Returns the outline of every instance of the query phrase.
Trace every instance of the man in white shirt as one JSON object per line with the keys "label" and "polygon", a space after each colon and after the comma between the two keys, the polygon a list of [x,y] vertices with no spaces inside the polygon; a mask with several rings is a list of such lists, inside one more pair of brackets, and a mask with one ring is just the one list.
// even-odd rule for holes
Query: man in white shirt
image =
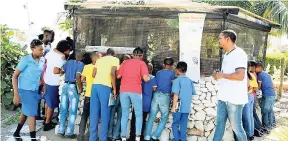
{"label": "man in white shirt", "polygon": [[[45,95],[46,107],[48,107],[45,113],[46,113],[46,119],[44,125],[44,131],[48,131],[54,128],[54,126],[51,121],[51,119],[53,115],[54,109],[58,107],[60,101],[59,98],[59,91],[60,81],[61,69],[65,63],[66,61],[62,58],[66,57],[63,55],[69,55],[71,47],[68,41],[64,40],[61,40],[57,45],[56,49],[49,51],[45,57],[47,61],[47,66],[46,71],[44,75],[45,86],[46,88]],[[61,52],[62,54],[58,53]]]}
{"label": "man in white shirt", "polygon": [[[42,41],[44,44],[44,58],[45,56],[45,55],[49,52],[51,48],[51,44],[54,40],[54,38],[55,34],[53,30],[47,30],[47,29],[43,31],[43,34],[38,35],[39,40],[43,40]],[[43,120],[40,113],[41,105],[41,99],[38,104],[38,116],[35,118],[38,120]],[[40,95],[43,88],[43,84],[40,83],[39,90],[42,90],[38,92],[40,93]],[[43,107],[42,111],[43,117],[45,114],[45,107]],[[44,72],[46,68],[46,63],[44,66],[44,69],[45,67]]]}
{"label": "man in white shirt", "polygon": [[236,39],[237,37],[235,32],[231,30],[225,30],[220,33],[219,37],[219,41],[220,47],[224,49],[226,53],[225,53],[223,58],[221,72],[214,72],[213,75],[215,79],[219,81],[219,85],[220,87],[218,95],[217,113],[216,128],[214,137],[212,141],[221,141],[224,134],[227,119],[229,119],[230,123],[238,141],[247,141],[247,137],[242,124],[242,110],[245,104],[248,103],[248,91],[246,70],[247,68],[247,56],[243,49],[240,48],[235,45]]}
{"label": "man in white shirt", "polygon": [[43,37],[43,41],[45,46],[44,57],[51,49],[51,43],[53,43],[55,34],[53,30],[44,30]]}

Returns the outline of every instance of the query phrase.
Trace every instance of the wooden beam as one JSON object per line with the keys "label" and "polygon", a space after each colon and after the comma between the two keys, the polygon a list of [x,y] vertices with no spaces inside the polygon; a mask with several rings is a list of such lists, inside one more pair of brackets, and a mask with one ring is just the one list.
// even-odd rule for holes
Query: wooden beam
{"label": "wooden beam", "polygon": [[265,32],[270,32],[271,28],[270,26],[266,26],[258,23],[255,23],[251,21],[247,20],[243,20],[243,19],[238,17],[235,15],[233,15],[229,14],[227,18],[227,22],[235,24],[246,27],[253,28],[258,30],[267,31]]}

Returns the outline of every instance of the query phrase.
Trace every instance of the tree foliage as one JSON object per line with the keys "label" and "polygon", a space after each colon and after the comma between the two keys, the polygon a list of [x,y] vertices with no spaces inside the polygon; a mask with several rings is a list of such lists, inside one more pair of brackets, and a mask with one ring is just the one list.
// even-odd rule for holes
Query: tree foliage
{"label": "tree foliage", "polygon": [[73,23],[72,19],[68,18],[66,18],[63,22],[59,23],[59,29],[63,31],[68,31],[71,36],[72,34],[73,30],[72,32]]}
{"label": "tree foliage", "polygon": [[0,25],[1,37],[0,41],[1,49],[1,98],[2,102],[7,109],[12,109],[13,107],[13,102],[12,104],[13,98],[12,75],[13,75],[15,68],[17,64],[20,59],[26,52],[21,50],[20,45],[12,42],[10,40],[14,34],[14,32],[8,29],[6,25]]}
{"label": "tree foliage", "polygon": [[200,1],[203,2],[214,5],[227,6],[237,6],[256,14],[263,17],[271,20],[278,23],[282,26],[280,30],[278,30],[278,35],[282,35],[284,33],[288,33],[288,1],[272,0],[263,0],[255,1],[251,0],[235,1],[217,1],[205,0]]}
{"label": "tree foliage", "polygon": [[274,70],[274,66],[277,68],[275,69],[280,69],[281,61],[282,58],[285,58],[285,74],[287,74],[288,72],[288,53],[276,53],[272,54],[267,54],[265,61],[265,66],[269,65],[268,64],[272,66],[268,69],[271,69],[266,71],[269,71],[270,74],[272,74],[277,70]]}

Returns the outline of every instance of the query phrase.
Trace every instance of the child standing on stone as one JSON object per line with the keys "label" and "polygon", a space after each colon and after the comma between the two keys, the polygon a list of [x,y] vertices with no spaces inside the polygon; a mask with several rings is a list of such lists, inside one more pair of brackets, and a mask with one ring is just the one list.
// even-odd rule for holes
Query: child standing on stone
{"label": "child standing on stone", "polygon": [[92,88],[93,79],[95,79],[92,76],[93,70],[97,60],[101,57],[100,53],[96,52],[92,52],[90,55],[92,62],[93,63],[85,65],[83,70],[81,80],[82,82],[86,82],[86,89],[84,101],[83,111],[80,123],[79,132],[80,132],[78,136],[78,141],[80,141],[84,140],[84,136],[87,122],[90,115],[90,99]]}
{"label": "child standing on stone", "polygon": [[[173,119],[172,130],[174,138],[173,141],[185,141],[187,140],[186,135],[187,126],[188,122],[188,118],[192,101],[192,95],[196,95],[195,89],[193,83],[194,82],[185,75],[187,70],[187,64],[184,62],[179,62],[177,65],[176,69],[176,73],[179,77],[173,81],[172,91],[173,95],[173,103],[171,111],[173,114]],[[175,110],[178,109],[179,106],[179,110]]]}
{"label": "child standing on stone", "polygon": [[171,94],[172,82],[175,78],[175,74],[172,70],[173,63],[174,63],[173,59],[168,57],[164,59],[164,63],[163,65],[164,69],[158,72],[157,71],[156,77],[157,89],[153,96],[151,108],[150,113],[145,132],[145,136],[144,138],[145,140],[149,140],[151,139],[151,135],[153,124],[159,110],[161,113],[161,118],[160,122],[153,135],[152,136],[152,141],[156,140],[160,140],[158,139],[161,135],[161,134],[165,127],[168,120]]}
{"label": "child standing on stone", "polygon": [[[65,73],[65,83],[62,89],[61,97],[60,110],[60,124],[58,132],[58,134],[63,135],[65,134],[65,137],[70,138],[74,138],[78,137],[74,134],[74,128],[75,122],[77,115],[77,111],[78,107],[79,97],[82,92],[82,87],[81,76],[82,70],[83,72],[84,65],[81,61],[83,57],[83,53],[79,51],[76,51],[75,56],[76,54],[76,60],[69,60],[63,67],[63,69]],[[68,108],[69,110],[68,123],[66,133],[65,131],[66,123],[66,119]]]}

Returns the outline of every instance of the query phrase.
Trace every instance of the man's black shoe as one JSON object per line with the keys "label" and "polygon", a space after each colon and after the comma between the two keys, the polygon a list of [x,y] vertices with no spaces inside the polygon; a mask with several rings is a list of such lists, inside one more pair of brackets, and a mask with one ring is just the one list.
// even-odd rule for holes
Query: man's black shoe
{"label": "man's black shoe", "polygon": [[[52,121],[49,123],[53,123],[51,124],[55,126],[59,124],[56,122],[56,123]],[[46,121],[46,118],[43,118],[44,122],[43,123],[43,126]]]}
{"label": "man's black shoe", "polygon": [[263,136],[263,132],[261,130],[255,129],[254,132],[254,136],[257,137],[262,137]]}
{"label": "man's black shoe", "polygon": [[250,141],[254,140],[254,137],[253,136],[248,138]]}
{"label": "man's black shoe", "polygon": [[44,123],[44,126],[43,131],[48,131],[55,128],[55,127],[56,126],[51,123],[47,123],[49,124]]}
{"label": "man's black shoe", "polygon": [[73,139],[77,138],[77,135],[73,134],[74,135],[65,135],[66,138]]}

